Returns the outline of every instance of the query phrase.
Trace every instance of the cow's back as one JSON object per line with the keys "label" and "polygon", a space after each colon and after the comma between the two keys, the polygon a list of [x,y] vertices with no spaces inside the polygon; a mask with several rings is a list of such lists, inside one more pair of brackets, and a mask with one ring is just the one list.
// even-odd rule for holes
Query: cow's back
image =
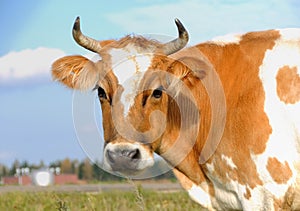
{"label": "cow's back", "polygon": [[208,178],[212,181],[214,188],[214,197],[221,208],[231,208],[251,210],[265,209],[290,208],[295,200],[297,187],[296,181],[298,172],[297,164],[299,160],[300,124],[300,29],[287,29],[283,30],[273,30],[262,32],[254,32],[239,36],[235,36],[230,42],[212,41],[197,46],[213,65],[219,76],[223,86],[226,99],[227,117],[224,134],[214,155],[204,166]]}

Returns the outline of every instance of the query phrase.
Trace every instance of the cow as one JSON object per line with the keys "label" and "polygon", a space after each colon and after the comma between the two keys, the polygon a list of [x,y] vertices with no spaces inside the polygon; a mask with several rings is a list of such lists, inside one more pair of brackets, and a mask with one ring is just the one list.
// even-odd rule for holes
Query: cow
{"label": "cow", "polygon": [[[163,157],[173,168],[174,173],[191,198],[208,210],[300,210],[300,33],[300,29],[269,30],[222,37],[188,47],[189,34],[181,22],[175,18],[179,36],[175,39],[165,43],[137,35],[130,35],[118,40],[105,40],[99,41],[84,35],[80,28],[80,19],[76,18],[72,32],[75,41],[81,46],[100,55],[101,59],[93,61],[79,55],[62,57],[52,64],[52,77],[72,89],[83,90],[97,90],[102,110],[104,137],[104,165],[108,169],[129,175],[140,172],[154,164],[154,152]],[[129,81],[124,79],[124,72],[129,76]]]}

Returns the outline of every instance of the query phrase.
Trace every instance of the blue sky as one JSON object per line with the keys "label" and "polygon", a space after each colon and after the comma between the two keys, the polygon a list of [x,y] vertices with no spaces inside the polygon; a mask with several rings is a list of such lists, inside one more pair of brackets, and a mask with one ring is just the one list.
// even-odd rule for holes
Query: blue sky
{"label": "blue sky", "polygon": [[166,1],[160,0],[148,1],[144,0],[122,1],[104,1],[100,0],[78,1],[63,1],[59,0],[47,1],[33,1],[1,0],[0,5],[0,94],[0,162],[9,165],[16,159],[37,163],[43,159],[46,163],[67,157],[81,159],[87,156],[77,140],[73,124],[72,109],[72,96],[73,92],[51,81],[50,70],[51,63],[56,59],[65,55],[74,54],[91,54],[77,45],[76,45],[71,36],[72,25],[77,16],[81,16],[82,29],[84,33],[96,39],[103,39],[120,38],[125,35],[133,33],[138,34],[147,34],[152,33],[172,36],[176,36],[177,31],[174,22],[174,18],[178,18],[184,23],[190,34],[190,44],[194,44],[208,40],[214,37],[231,33],[277,28],[300,27],[300,2],[296,0],[253,0],[249,1],[243,0],[193,0],[189,1],[181,0],[174,0]]}

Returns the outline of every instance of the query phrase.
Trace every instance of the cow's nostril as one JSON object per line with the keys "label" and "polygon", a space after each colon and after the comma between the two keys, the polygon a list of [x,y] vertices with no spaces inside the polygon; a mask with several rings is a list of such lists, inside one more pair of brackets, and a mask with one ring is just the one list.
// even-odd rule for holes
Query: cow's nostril
{"label": "cow's nostril", "polygon": [[128,155],[129,158],[134,159],[140,159],[141,157],[141,155],[139,149],[134,149],[136,150],[132,150]]}
{"label": "cow's nostril", "polygon": [[107,151],[107,157],[110,162],[111,163],[115,163],[115,162],[118,158],[117,154],[115,152],[108,150]]}
{"label": "cow's nostril", "polygon": [[131,159],[139,159],[140,157],[140,153],[138,149],[131,150],[125,149],[127,150],[122,150],[121,152],[121,156]]}

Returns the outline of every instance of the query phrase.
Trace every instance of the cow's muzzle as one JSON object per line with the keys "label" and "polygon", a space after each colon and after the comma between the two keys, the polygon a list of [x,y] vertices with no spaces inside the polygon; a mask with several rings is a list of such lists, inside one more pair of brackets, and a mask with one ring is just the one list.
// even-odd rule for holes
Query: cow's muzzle
{"label": "cow's muzzle", "polygon": [[130,169],[135,169],[137,164],[141,157],[139,150],[140,149],[118,149],[113,151],[109,150],[108,149],[106,153],[107,159],[113,170],[117,170]]}
{"label": "cow's muzzle", "polygon": [[110,143],[106,145],[104,153],[104,165],[108,171],[109,170],[119,172],[126,175],[132,175],[137,173],[154,164],[153,154],[151,152],[147,147],[141,144],[123,143],[118,143],[112,144]]}

